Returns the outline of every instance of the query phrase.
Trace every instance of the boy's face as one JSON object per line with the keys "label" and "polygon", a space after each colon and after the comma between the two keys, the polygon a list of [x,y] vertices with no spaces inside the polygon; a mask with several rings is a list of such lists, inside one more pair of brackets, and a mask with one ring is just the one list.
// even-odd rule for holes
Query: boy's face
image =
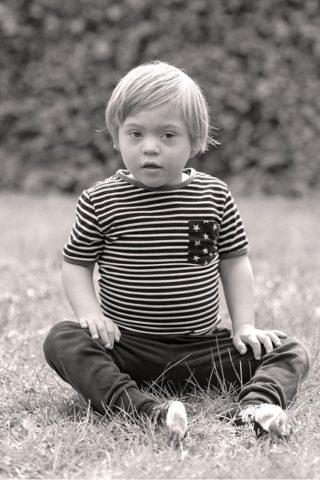
{"label": "boy's face", "polygon": [[182,172],[191,155],[192,149],[187,127],[180,113],[175,106],[166,104],[159,107],[141,110],[128,115],[123,123],[119,128],[118,139],[118,145],[124,164],[133,177],[147,186],[156,188],[167,185],[173,185],[181,183],[183,176]]}

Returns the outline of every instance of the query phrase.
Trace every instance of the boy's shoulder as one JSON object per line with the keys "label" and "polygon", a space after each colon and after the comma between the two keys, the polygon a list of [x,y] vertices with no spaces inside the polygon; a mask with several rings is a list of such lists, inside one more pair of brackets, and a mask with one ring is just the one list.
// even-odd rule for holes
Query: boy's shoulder
{"label": "boy's shoulder", "polygon": [[92,196],[99,195],[113,191],[116,186],[120,183],[118,178],[116,174],[99,181],[95,182],[91,187],[87,188],[84,192],[90,197]]}
{"label": "boy's shoulder", "polygon": [[228,191],[228,185],[222,180],[216,177],[204,172],[198,171],[196,171],[196,178],[202,183],[213,188],[226,192]]}

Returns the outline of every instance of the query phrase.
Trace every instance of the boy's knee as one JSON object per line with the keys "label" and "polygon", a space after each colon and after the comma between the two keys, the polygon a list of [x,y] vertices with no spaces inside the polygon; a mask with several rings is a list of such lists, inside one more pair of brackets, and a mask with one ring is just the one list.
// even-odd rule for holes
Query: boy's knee
{"label": "boy's knee", "polygon": [[63,341],[63,337],[64,339],[66,333],[77,329],[81,327],[76,323],[72,321],[61,321],[53,326],[48,333],[44,341],[43,347],[45,358],[49,361],[59,350],[64,348]]}
{"label": "boy's knee", "polygon": [[298,365],[301,373],[301,377],[304,378],[308,371],[310,367],[310,358],[308,350],[304,343],[300,340],[293,337],[289,337],[282,341],[284,348],[289,349],[294,356],[294,360],[296,365]]}

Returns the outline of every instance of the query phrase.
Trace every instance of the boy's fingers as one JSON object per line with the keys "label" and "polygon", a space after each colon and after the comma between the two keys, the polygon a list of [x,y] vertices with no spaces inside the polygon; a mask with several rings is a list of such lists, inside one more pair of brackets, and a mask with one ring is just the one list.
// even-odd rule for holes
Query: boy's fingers
{"label": "boy's fingers", "polygon": [[100,339],[106,349],[112,349],[115,341],[119,341],[121,334],[119,329],[117,325],[110,319],[101,315],[92,315],[84,318],[79,319],[79,323],[82,328],[88,328],[93,339]]}
{"label": "boy's fingers", "polygon": [[108,343],[104,346],[106,346],[106,348],[112,349],[114,345],[115,337],[113,329],[109,329],[107,330],[108,334]]}
{"label": "boy's fingers", "polygon": [[104,345],[105,346],[110,344],[110,339],[109,334],[103,321],[99,321],[98,323],[97,321],[97,328],[99,336]]}
{"label": "boy's fingers", "polygon": [[107,348],[111,349],[115,346],[114,345],[116,334],[116,326],[112,320],[106,317],[105,317],[104,321],[105,323],[105,327],[107,331],[108,339],[108,343],[104,346]]}
{"label": "boy's fingers", "polygon": [[278,337],[282,338],[286,338],[287,336],[288,335],[284,332],[277,330],[272,330],[272,333],[276,334]]}
{"label": "boy's fingers", "polygon": [[256,338],[248,337],[248,338],[246,341],[247,345],[248,343],[252,349],[255,359],[260,360],[261,358],[261,346],[260,341]]}
{"label": "boy's fingers", "polygon": [[120,341],[121,333],[119,327],[115,324],[114,323],[115,337],[115,342],[119,342]]}
{"label": "boy's fingers", "polygon": [[244,343],[241,339],[236,337],[236,338],[233,339],[233,342],[235,347],[240,354],[245,354],[247,351],[247,349]]}
{"label": "boy's fingers", "polygon": [[88,326],[90,333],[90,334],[93,339],[98,339],[99,337],[99,336],[96,325],[94,322],[90,321],[88,321]]}
{"label": "boy's fingers", "polygon": [[267,336],[263,336],[265,337],[261,337],[261,339],[258,337],[261,343],[263,344],[267,354],[272,351],[273,351],[273,345],[271,339]]}
{"label": "boy's fingers", "polygon": [[274,332],[270,332],[269,335],[270,338],[272,342],[275,346],[279,346],[282,345],[281,340],[279,338]]}

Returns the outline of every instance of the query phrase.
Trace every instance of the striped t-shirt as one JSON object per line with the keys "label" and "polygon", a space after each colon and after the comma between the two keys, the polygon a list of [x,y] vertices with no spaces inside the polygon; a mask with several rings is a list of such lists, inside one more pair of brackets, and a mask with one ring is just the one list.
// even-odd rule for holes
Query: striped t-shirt
{"label": "striped t-shirt", "polygon": [[137,332],[157,334],[207,334],[219,321],[219,293],[218,289],[219,269],[219,259],[245,254],[248,250],[248,243],[239,212],[226,184],[220,180],[190,168],[183,171],[189,176],[182,184],[155,188],[147,187],[129,176],[129,171],[120,170],[113,176],[96,184],[82,193],[78,201],[76,219],[68,242],[63,249],[64,261],[85,266],[94,262],[98,262],[101,307],[104,313],[122,328]]}

